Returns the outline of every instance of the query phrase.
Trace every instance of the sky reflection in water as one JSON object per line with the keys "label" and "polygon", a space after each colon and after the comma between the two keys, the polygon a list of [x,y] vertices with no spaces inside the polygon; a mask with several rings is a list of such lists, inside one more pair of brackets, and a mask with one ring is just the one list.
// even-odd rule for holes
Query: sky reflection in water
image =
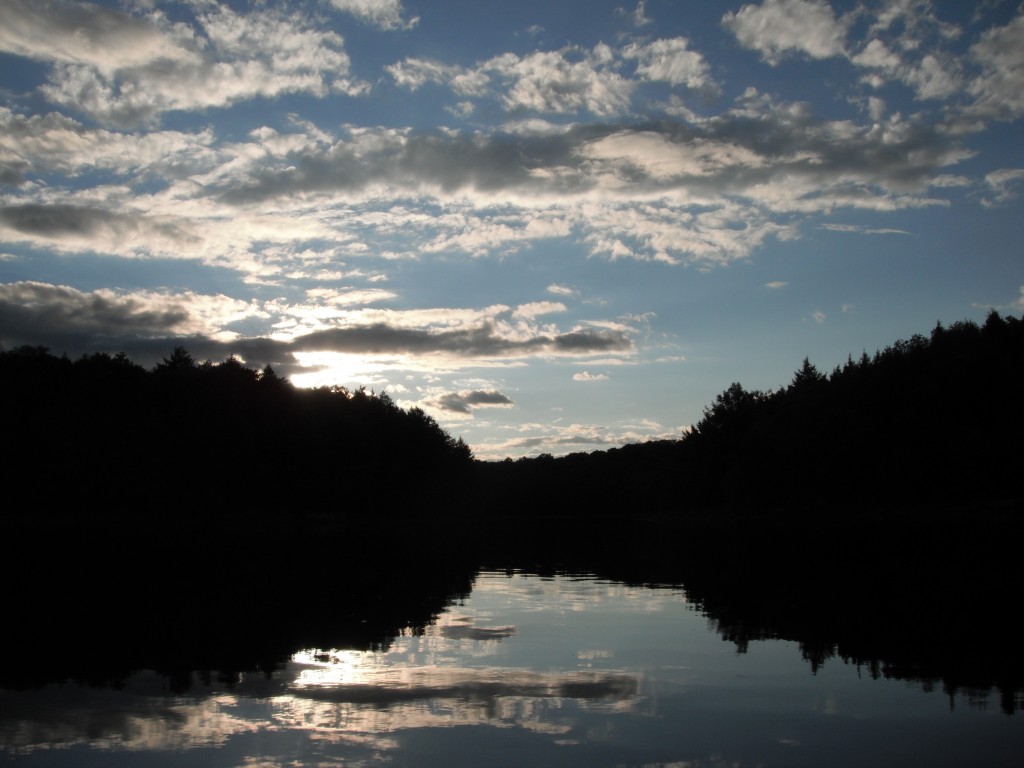
{"label": "sky reflection in water", "polygon": [[997,706],[975,709],[912,685],[875,679],[838,660],[830,660],[814,675],[793,642],[755,642],[744,655],[719,637],[679,590],[641,588],[584,578],[489,574],[479,576],[471,598],[450,608],[421,634],[405,633],[385,652],[310,649],[270,677],[249,674],[232,686],[200,679],[186,697],[170,694],[163,679],[153,674],[136,674],[122,691],[57,685],[30,692],[1,691],[0,742],[8,764],[63,765],[179,764],[219,766],[487,765],[641,766],[647,767],[782,765],[1016,764],[1024,749],[1024,723],[1000,713]]}

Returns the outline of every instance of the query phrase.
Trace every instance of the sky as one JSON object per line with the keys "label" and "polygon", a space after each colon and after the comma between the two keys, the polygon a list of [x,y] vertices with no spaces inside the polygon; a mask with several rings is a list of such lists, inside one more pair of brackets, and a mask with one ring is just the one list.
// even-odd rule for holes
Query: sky
{"label": "sky", "polygon": [[678,438],[731,382],[766,391],[787,385],[805,357],[823,371],[941,324],[1024,312],[1024,7],[1017,2],[763,0],[755,3],[677,0],[516,2],[470,0],[118,1],[0,0],[0,347],[45,346],[54,354],[124,353],[149,369],[181,345],[201,362],[236,357],[255,369],[269,365],[299,386],[341,386],[388,393],[401,407],[420,407],[482,460],[599,450],[652,439]]}

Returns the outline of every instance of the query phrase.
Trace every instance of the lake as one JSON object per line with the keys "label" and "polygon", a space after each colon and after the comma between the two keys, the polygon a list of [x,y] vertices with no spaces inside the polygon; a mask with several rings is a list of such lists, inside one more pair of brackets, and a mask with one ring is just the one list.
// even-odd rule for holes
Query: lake
{"label": "lake", "polygon": [[[251,766],[627,766],[633,768],[696,768],[700,766],[1020,766],[1024,753],[1024,718],[1001,707],[996,692],[945,690],[927,681],[880,674],[877,666],[846,661],[840,652],[809,659],[808,645],[754,633],[735,643],[736,619],[725,632],[723,616],[711,616],[680,587],[633,585],[583,574],[536,574],[512,570],[477,572],[468,590],[450,597],[431,621],[412,623],[381,641],[300,650],[272,668],[223,674],[196,672],[176,679],[151,671],[133,671],[111,685],[43,682],[0,689],[0,743],[4,764],[41,766],[130,765]],[[26,655],[7,664],[42,668],[58,659]],[[957,605],[950,604],[947,621],[957,622]]]}

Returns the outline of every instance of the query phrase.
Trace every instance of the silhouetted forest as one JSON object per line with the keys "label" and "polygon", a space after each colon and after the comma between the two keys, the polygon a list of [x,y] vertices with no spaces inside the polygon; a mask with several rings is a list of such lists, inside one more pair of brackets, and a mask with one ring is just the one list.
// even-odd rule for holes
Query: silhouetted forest
{"label": "silhouetted forest", "polygon": [[0,354],[0,389],[11,472],[34,499],[80,507],[88,500],[91,514],[117,509],[192,511],[284,510],[304,513],[348,511],[356,506],[411,503],[438,493],[471,467],[471,452],[464,442],[453,438],[420,409],[400,409],[388,395],[338,387],[301,390],[276,375],[271,367],[253,371],[232,357],[219,364],[195,362],[186,350],[179,347],[149,372],[122,355],[92,354],[73,362],[41,348],[22,347]]}
{"label": "silhouetted forest", "polygon": [[12,476],[59,504],[91,499],[100,506],[211,510],[286,510],[290,513],[367,514],[367,508],[490,515],[568,514],[627,516],[639,509],[671,514],[720,509],[750,510],[920,504],[999,504],[1020,500],[1024,403],[1018,388],[1024,377],[1024,321],[991,312],[981,326],[967,320],[898,342],[870,356],[866,352],[825,374],[806,359],[787,385],[764,393],[733,382],[704,411],[702,419],[677,440],[628,445],[603,452],[474,463],[469,448],[418,408],[403,410],[386,394],[334,387],[300,391],[268,368],[254,371],[232,357],[218,364],[198,363],[181,347],[148,371],[121,355],[93,354],[74,361],[26,346],[0,353],[0,393]]}
{"label": "silhouetted forest", "polygon": [[1022,501],[1020,476],[1024,455],[1020,436],[1024,427],[1024,321],[991,312],[982,326],[966,320],[900,341],[870,356],[866,352],[825,374],[806,359],[787,385],[764,393],[733,382],[704,410],[703,418],[678,440],[629,445],[603,452],[482,464],[483,488],[501,488],[494,496],[505,512],[540,506],[565,512],[628,514],[637,509],[674,513],[726,510],[756,512],[801,509],[829,510],[933,504],[1002,505]]}

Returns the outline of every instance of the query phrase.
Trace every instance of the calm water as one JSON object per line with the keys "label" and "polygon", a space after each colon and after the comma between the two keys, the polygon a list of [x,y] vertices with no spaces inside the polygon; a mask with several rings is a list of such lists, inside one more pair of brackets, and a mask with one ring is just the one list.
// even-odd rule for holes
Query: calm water
{"label": "calm water", "polygon": [[165,678],[152,673],[136,674],[120,689],[52,685],[24,692],[0,690],[0,745],[5,765],[371,766],[627,766],[639,768],[695,768],[699,766],[1015,766],[1024,764],[1024,717],[1002,713],[996,702],[973,702],[923,690],[920,685],[881,679],[833,657],[814,673],[794,642],[753,641],[744,654],[722,638],[680,590],[635,587],[589,578],[483,573],[469,598],[449,608],[422,633],[406,632],[385,651],[307,649],[269,677],[255,672],[229,683],[197,675],[185,695],[172,693]]}

